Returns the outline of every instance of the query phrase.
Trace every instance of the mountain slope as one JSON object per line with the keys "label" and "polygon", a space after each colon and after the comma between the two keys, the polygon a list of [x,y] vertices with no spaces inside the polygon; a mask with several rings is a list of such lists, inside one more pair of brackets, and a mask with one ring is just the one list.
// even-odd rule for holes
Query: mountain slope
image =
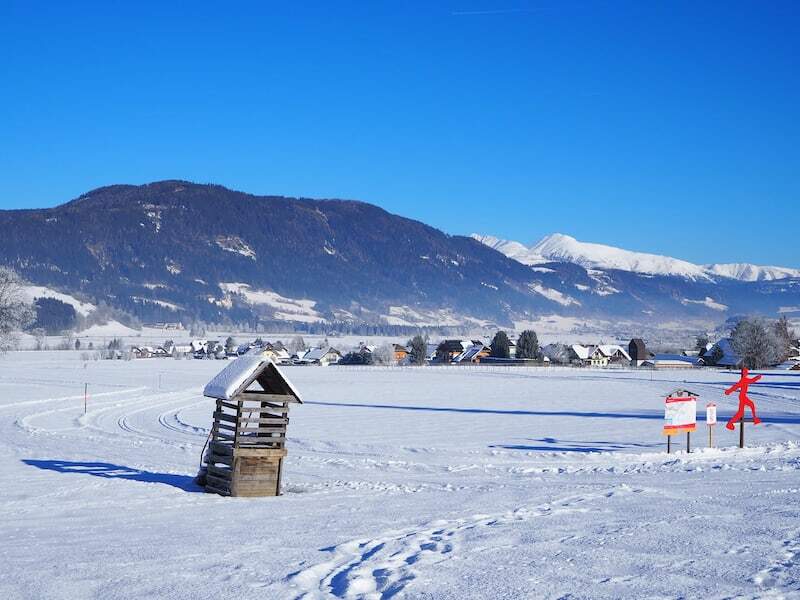
{"label": "mountain slope", "polygon": [[16,269],[33,285],[46,287],[97,307],[103,302],[147,320],[256,323],[289,322],[308,324],[340,321],[398,326],[433,325],[509,325],[551,315],[585,319],[645,321],[650,324],[694,319],[714,323],[741,312],[772,313],[800,305],[800,279],[746,275],[763,280],[739,281],[681,261],[578,242],[567,236],[551,236],[532,248],[491,238],[454,236],[363,202],[256,196],[216,186],[177,181],[163,181],[141,186],[117,185],[98,189],[52,209],[0,211],[0,263]]}
{"label": "mountain slope", "polygon": [[715,264],[705,265],[706,271],[710,274],[748,282],[759,281],[769,281],[796,277],[800,277],[800,269],[795,269],[771,266],[760,266],[744,263],[732,263],[730,264]]}
{"label": "mountain slope", "polygon": [[529,248],[518,242],[499,239],[495,237],[473,234],[473,238],[525,264],[532,265],[550,261],[574,263],[590,269],[613,269],[645,274],[683,277],[694,280],[705,281],[714,281],[720,277],[748,282],[763,281],[800,277],[800,269],[744,264],[719,264],[699,265],[670,257],[646,253],[635,252],[596,243],[581,242],[570,236],[558,233],[547,236]]}
{"label": "mountain slope", "polygon": [[[291,302],[309,301],[320,318],[334,321],[339,313],[346,318],[379,322],[393,305],[446,310],[480,319],[508,321],[508,314],[543,308],[548,304],[527,290],[535,278],[528,268],[466,237],[453,236],[362,202],[253,196],[218,186],[169,181],[140,186],[118,185],[95,190],[54,209],[0,212],[0,263],[12,265],[34,284],[53,286],[107,302],[148,319],[192,315],[211,320],[227,317],[238,320],[285,317],[286,310],[276,310],[275,298]],[[273,303],[252,301],[258,291],[274,293]],[[226,283],[249,286],[251,298]]]}

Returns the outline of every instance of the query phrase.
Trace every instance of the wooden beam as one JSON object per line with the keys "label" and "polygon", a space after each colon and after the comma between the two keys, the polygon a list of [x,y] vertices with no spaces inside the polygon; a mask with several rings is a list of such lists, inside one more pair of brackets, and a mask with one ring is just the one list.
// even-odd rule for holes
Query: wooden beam
{"label": "wooden beam", "polygon": [[249,400],[263,402],[277,402],[281,403],[288,402],[298,402],[297,398],[293,395],[289,394],[272,394],[264,392],[250,391],[239,393],[236,399]]}
{"label": "wooden beam", "polygon": [[237,419],[235,415],[231,415],[217,411],[213,413],[213,418],[216,419],[229,422],[236,423]]}
{"label": "wooden beam", "polygon": [[286,417],[262,417],[258,418],[254,417],[243,417],[238,421],[241,423],[254,423],[275,424],[273,425],[282,424],[287,425],[290,419]]}
{"label": "wooden beam", "polygon": [[227,401],[218,400],[217,403],[218,403],[218,407],[223,407],[228,408],[232,410],[238,410],[240,405],[239,403],[225,402]]}
{"label": "wooden beam", "polygon": [[238,448],[236,451],[236,457],[275,458],[280,458],[285,457],[287,453],[287,449],[257,448]]}

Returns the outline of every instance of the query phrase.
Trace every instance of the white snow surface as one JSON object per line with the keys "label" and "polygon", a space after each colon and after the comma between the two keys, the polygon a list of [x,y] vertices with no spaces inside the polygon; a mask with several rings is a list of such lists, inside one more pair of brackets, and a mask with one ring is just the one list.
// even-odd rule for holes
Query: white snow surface
{"label": "white snow surface", "polygon": [[[0,359],[0,444],[4,453],[0,479],[1,597],[10,599],[155,598],[715,598],[798,597],[800,582],[800,376],[771,372],[750,389],[764,424],[746,427],[747,448],[735,448],[738,436],[721,425],[734,412],[736,399],[721,394],[737,374],[713,371],[650,371],[496,367],[388,368],[286,368],[306,402],[292,407],[282,497],[234,499],[203,493],[192,483],[215,408],[201,387],[220,369],[218,361],[101,361],[85,364],[73,352],[18,352]],[[665,396],[677,386],[700,393],[700,419],[706,402],[716,402],[721,423],[716,428],[717,448],[707,449],[705,425],[701,419],[691,455],[683,451],[684,437],[675,441],[676,452],[667,456],[661,431]],[[84,414],[84,386],[89,383],[88,411]]]}
{"label": "white snow surface", "polygon": [[254,289],[248,284],[239,282],[219,283],[220,289],[224,292],[230,292],[242,294],[247,302],[254,305],[266,305],[276,310],[273,317],[290,321],[313,322],[325,321],[323,316],[315,310],[316,301],[307,299],[298,299],[288,298],[269,290]]}
{"label": "white snow surface", "polygon": [[580,302],[569,296],[557,290],[545,287],[537,283],[531,283],[528,287],[534,292],[541,295],[550,300],[564,306],[568,306],[573,304],[580,305]]}
{"label": "white snow surface", "polygon": [[524,264],[533,265],[549,262],[570,262],[588,269],[613,269],[655,275],[678,276],[694,280],[704,280],[713,281],[717,276],[745,281],[772,280],[793,277],[800,277],[800,269],[768,266],[760,266],[744,263],[699,265],[683,260],[661,255],[631,251],[607,245],[579,241],[568,235],[556,233],[547,236],[531,247],[527,247],[521,243],[484,235],[472,234],[473,238]]}
{"label": "white snow surface", "polygon": [[115,320],[111,320],[104,324],[95,324],[86,329],[79,332],[79,337],[106,337],[110,336],[117,337],[136,336],[139,332]]}
{"label": "white snow surface", "polygon": [[685,305],[690,304],[698,304],[703,305],[714,310],[722,311],[726,311],[728,308],[728,306],[717,301],[712,298],[707,296],[702,300],[696,300],[684,299],[680,301]]}
{"label": "white snow surface", "polygon": [[58,292],[47,287],[32,285],[25,285],[23,288],[23,293],[30,302],[37,298],[52,298],[73,306],[76,312],[81,315],[86,316],[97,308],[92,304],[83,302],[70,295]]}

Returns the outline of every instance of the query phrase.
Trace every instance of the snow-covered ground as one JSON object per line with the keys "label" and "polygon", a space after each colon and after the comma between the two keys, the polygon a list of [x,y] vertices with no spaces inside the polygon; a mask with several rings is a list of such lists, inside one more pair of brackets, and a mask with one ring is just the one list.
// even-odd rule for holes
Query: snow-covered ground
{"label": "snow-covered ground", "polygon": [[[292,409],[283,497],[233,500],[203,493],[192,482],[211,421],[213,401],[200,396],[202,388],[225,363],[214,361],[80,361],[78,352],[19,352],[0,359],[0,540],[0,598],[261,598],[326,597],[491,598],[800,597],[800,375],[770,373],[752,390],[765,424],[747,429],[748,449],[736,449],[737,435],[717,426],[718,449],[706,449],[705,425],[693,436],[694,452],[666,455],[661,431],[664,395],[682,385],[717,403],[721,420],[733,412],[734,400],[720,393],[736,376],[716,371],[633,372],[561,369],[296,367],[285,370],[307,402]],[[88,413],[83,415],[84,384],[89,383]]]}

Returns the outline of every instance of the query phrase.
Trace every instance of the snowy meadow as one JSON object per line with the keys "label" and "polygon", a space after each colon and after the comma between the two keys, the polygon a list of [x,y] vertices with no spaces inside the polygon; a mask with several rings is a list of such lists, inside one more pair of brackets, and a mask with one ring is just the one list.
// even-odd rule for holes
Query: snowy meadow
{"label": "snowy meadow", "polygon": [[[74,352],[16,352],[0,358],[0,476],[1,598],[499,598],[800,597],[800,374],[769,372],[750,390],[764,424],[746,427],[746,449],[738,449],[738,433],[725,431],[724,422],[736,409],[736,397],[721,394],[739,375],[715,370],[663,371],[472,367],[411,368],[283,367],[305,401],[292,409],[281,498],[226,498],[204,493],[193,482],[212,419],[214,401],[202,396],[203,387],[226,363],[194,360],[83,361]],[[678,386],[700,394],[698,431],[692,435],[693,452],[685,454],[685,437],[676,437],[674,454],[667,455],[662,429],[665,397]],[[718,404],[717,448],[708,449],[703,409],[708,401]]]}

